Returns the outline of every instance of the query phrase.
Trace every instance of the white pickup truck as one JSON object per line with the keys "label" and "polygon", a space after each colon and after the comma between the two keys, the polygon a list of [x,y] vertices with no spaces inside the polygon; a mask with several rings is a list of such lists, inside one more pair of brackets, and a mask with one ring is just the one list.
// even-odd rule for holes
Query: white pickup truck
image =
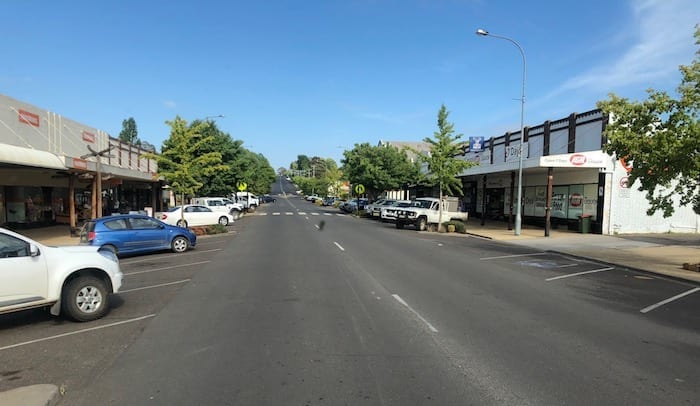
{"label": "white pickup truck", "polygon": [[[425,197],[413,200],[409,207],[402,208],[397,211],[396,224],[396,228],[402,229],[407,225],[414,225],[418,231],[424,231],[430,228],[437,228],[440,214],[439,207],[439,198]],[[442,218],[442,223],[453,220],[458,220],[466,222],[468,217],[468,213],[459,211],[457,198],[453,197],[448,197],[443,199]]]}
{"label": "white pickup truck", "polygon": [[49,307],[52,315],[62,314],[76,321],[90,321],[100,318],[108,312],[110,305],[110,296],[119,290],[123,277],[117,256],[112,250],[95,246],[74,246],[54,247],[41,244],[27,237],[0,227],[0,314],[20,311],[34,308]]}
{"label": "white pickup truck", "polygon": [[240,203],[236,203],[232,200],[227,198],[221,197],[199,197],[192,200],[192,204],[196,204],[203,205],[209,207],[213,211],[225,212],[230,214],[233,216],[234,220],[238,220],[241,216],[244,210],[244,206]]}

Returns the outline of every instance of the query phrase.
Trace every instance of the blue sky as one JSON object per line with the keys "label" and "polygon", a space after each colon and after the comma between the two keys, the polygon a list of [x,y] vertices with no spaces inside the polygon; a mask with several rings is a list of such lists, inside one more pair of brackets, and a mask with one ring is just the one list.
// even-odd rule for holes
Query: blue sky
{"label": "blue sky", "polygon": [[407,0],[130,1],[70,1],[4,0],[3,63],[0,72],[1,93],[119,136],[124,118],[135,117],[140,138],[159,147],[170,134],[165,122],[178,115],[189,121],[217,115],[217,126],[252,150],[266,156],[274,168],[286,167],[300,154],[335,159],[340,165],[343,150],[365,141],[375,145],[379,140],[419,141],[435,132],[437,111],[444,102],[457,132],[468,136],[496,136],[519,128],[522,81],[522,58],[516,46],[504,40],[474,35],[478,27],[519,42],[527,57],[525,125],[533,125],[591,109],[610,92],[632,99],[644,99],[646,88],[673,91],[681,80],[677,65],[691,63],[695,54],[694,25],[700,22],[700,3],[696,0],[611,0],[567,1]]}

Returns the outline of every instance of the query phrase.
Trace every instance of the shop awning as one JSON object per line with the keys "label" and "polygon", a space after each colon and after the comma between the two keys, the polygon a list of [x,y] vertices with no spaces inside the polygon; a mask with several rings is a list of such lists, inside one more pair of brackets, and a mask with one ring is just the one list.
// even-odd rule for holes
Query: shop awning
{"label": "shop awning", "polygon": [[49,152],[26,148],[5,144],[0,144],[0,163],[28,166],[41,168],[58,169],[64,170],[67,169],[61,158],[54,154]]}

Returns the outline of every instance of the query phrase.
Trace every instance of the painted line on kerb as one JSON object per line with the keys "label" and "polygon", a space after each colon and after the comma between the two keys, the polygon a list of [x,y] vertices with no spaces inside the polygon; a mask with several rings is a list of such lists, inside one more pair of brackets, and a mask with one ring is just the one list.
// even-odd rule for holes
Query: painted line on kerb
{"label": "painted line on kerb", "polygon": [[56,335],[33,340],[2,347],[0,347],[0,351],[19,347],[60,338],[73,335],[85,333],[102,329],[116,326],[128,323],[139,321],[156,316],[155,314],[148,315],[132,319],[117,322],[95,327],[80,330]]}
{"label": "painted line on kerb", "polygon": [[695,288],[690,290],[670,298],[653,305],[647,307],[639,311],[642,313],[646,313],[657,308],[686,296],[696,292],[700,291],[700,288]]}
{"label": "painted line on kerb", "polygon": [[210,262],[212,261],[203,261],[199,262],[191,263],[187,264],[175,265],[170,267],[158,268],[149,270],[124,273],[124,276],[154,272],[161,271],[170,270],[176,268],[186,267],[191,266],[205,264]]}
{"label": "painted line on kerb", "polygon": [[168,286],[172,285],[185,283],[191,281],[191,279],[186,279],[179,281],[166,283],[155,285],[136,288],[125,290],[121,290],[118,292],[119,294],[123,293],[127,293],[137,291],[156,288]]}
{"label": "painted line on kerb", "polygon": [[545,255],[548,253],[544,252],[539,252],[541,253],[520,254],[508,255],[500,256],[488,257],[480,258],[480,260],[488,260],[495,259],[512,258],[519,257],[532,256]]}
{"label": "painted line on kerb", "polygon": [[576,266],[579,266],[579,264],[564,264],[566,265],[561,265],[557,267],[559,268],[564,268]]}
{"label": "painted line on kerb", "polygon": [[338,242],[334,242],[334,243],[341,251],[345,251],[345,250]]}
{"label": "painted line on kerb", "polygon": [[423,322],[424,322],[433,333],[437,333],[439,331],[425,319],[416,311],[403,300],[400,296],[396,294],[392,294],[392,295],[396,300],[407,308]]}
{"label": "painted line on kerb", "polygon": [[606,267],[608,268],[604,268],[588,271],[570,274],[554,277],[545,279],[546,281],[550,281],[567,278],[572,277],[589,274],[594,273],[609,271],[615,269],[614,267]]}

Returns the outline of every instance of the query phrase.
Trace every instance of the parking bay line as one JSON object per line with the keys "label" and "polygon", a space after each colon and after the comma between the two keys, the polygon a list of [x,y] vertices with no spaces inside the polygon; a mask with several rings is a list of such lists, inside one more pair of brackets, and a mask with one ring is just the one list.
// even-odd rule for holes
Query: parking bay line
{"label": "parking bay line", "polygon": [[119,294],[126,293],[143,290],[161,287],[184,283],[191,281],[191,279],[187,279],[179,281],[165,283],[154,285],[137,288],[129,289],[125,290],[121,290],[118,292]]}
{"label": "parking bay line", "polygon": [[581,272],[554,277],[545,279],[545,281],[551,281],[561,279],[578,276],[588,274],[602,272],[612,270],[616,268],[612,267],[607,267],[605,268],[604,268],[588,271]]}
{"label": "parking bay line", "polygon": [[[223,250],[220,248],[216,248],[218,249],[202,250],[203,251],[198,250],[185,253],[179,254],[179,257],[190,255],[205,253],[213,252]],[[152,257],[144,259],[137,260],[131,261],[121,261],[120,259],[120,264],[123,265],[129,265],[142,262],[147,262],[152,261],[157,258],[160,258],[160,256],[158,257]]]}
{"label": "parking bay line", "polygon": [[335,242],[334,243],[341,251],[345,251],[345,250],[339,243]]}
{"label": "parking bay line", "polygon": [[200,261],[202,262],[198,262],[187,264],[175,265],[170,267],[151,269],[152,270],[138,271],[134,272],[124,273],[124,276],[139,274],[161,271],[190,266],[197,265],[205,264],[210,262],[212,261]]}
{"label": "parking bay line", "polygon": [[639,311],[642,313],[646,313],[657,308],[686,296],[696,292],[700,291],[700,288],[695,288],[680,294],[647,307]]}
{"label": "parking bay line", "polygon": [[107,324],[106,325],[98,326],[71,332],[56,335],[33,340],[23,342],[2,347],[0,347],[0,351],[19,347],[36,343],[60,338],[64,337],[98,330],[138,321],[139,321],[156,316],[156,314],[151,314],[135,318],[121,321]]}
{"label": "parking bay line", "polygon": [[480,260],[489,260],[495,259],[512,258],[517,257],[532,256],[545,255],[549,254],[545,252],[541,252],[539,253],[522,254],[506,255],[502,256],[488,257],[480,258]]}

